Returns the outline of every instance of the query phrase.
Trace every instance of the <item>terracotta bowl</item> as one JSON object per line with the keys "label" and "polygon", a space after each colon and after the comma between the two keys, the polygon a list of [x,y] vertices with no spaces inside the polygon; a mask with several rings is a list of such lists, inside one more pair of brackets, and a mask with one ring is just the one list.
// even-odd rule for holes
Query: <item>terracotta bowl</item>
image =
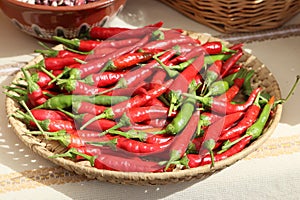
{"label": "terracotta bowl", "polygon": [[0,0],[0,8],[20,30],[32,36],[42,40],[47,40],[51,41],[52,36],[62,36],[66,38],[72,38],[79,37],[87,31],[90,27],[97,26],[103,26],[108,21],[119,13],[122,9],[126,2],[126,0],[101,0],[83,5],[77,6],[58,6],[58,7],[42,5],[34,5],[17,1],[18,0]]}

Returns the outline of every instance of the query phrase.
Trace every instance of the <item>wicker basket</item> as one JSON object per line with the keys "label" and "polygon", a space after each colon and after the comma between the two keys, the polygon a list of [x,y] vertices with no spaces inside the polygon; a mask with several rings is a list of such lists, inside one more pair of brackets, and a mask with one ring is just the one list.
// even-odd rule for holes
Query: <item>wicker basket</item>
{"label": "wicker basket", "polygon": [[226,33],[243,32],[252,32],[274,28],[276,28],[282,25],[290,19],[300,11],[300,1],[298,0],[258,0],[183,0],[159,0],[162,2],[170,6],[185,15],[194,20],[210,27],[218,31]]}
{"label": "wicker basket", "polygon": [[[282,111],[282,105],[278,105],[273,116],[261,136],[242,151],[224,160],[217,162],[213,168],[208,165],[202,166],[200,167],[170,172],[151,173],[133,172],[125,172],[105,170],[100,170],[90,166],[87,161],[78,162],[74,162],[68,159],[62,158],[49,158],[53,155],[65,151],[64,147],[55,141],[50,141],[41,136],[36,136],[25,134],[28,130],[25,124],[18,120],[12,117],[9,117],[9,122],[12,126],[13,130],[20,139],[25,144],[36,153],[58,165],[78,174],[86,176],[87,178],[114,183],[138,185],[160,185],[180,182],[193,180],[195,179],[202,180],[227,167],[242,159],[257,149],[271,136],[279,122]],[[246,52],[240,60],[247,69],[253,69],[255,72],[252,82],[253,86],[256,87],[260,86],[267,92],[279,99],[281,98],[281,94],[279,86],[275,78],[265,65],[259,61],[256,57]],[[6,109],[8,116],[11,116],[19,107],[18,103],[7,97],[6,102]],[[198,38],[203,43],[210,41],[220,40],[207,34],[203,34],[187,32],[191,37]],[[22,72],[18,72],[13,81],[15,83],[23,76]],[[28,65],[34,64],[40,61],[43,57],[39,56],[29,63]],[[225,45],[227,43],[223,41]]]}

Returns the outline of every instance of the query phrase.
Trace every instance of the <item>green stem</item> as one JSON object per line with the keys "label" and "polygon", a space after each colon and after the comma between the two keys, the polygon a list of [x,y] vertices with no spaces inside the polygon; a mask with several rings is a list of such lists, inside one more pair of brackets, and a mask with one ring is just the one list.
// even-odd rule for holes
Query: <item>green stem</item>
{"label": "green stem", "polygon": [[43,133],[44,133],[44,130],[43,130],[38,122],[33,115],[28,107],[24,101],[20,101],[20,103],[25,109],[29,114],[31,118],[31,119],[36,125],[39,130]]}

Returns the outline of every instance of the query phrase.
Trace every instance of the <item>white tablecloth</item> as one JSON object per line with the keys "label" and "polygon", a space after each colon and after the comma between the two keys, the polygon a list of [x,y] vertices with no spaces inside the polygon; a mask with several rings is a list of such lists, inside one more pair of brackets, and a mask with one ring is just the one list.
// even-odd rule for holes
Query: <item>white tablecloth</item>
{"label": "white tablecloth", "polygon": [[[298,109],[300,100],[300,86],[290,100],[284,105],[283,114],[279,125],[272,136],[261,148],[244,159],[214,175],[202,181],[195,180],[190,182],[166,185],[150,186],[143,186],[121,185],[89,180],[59,167],[35,154],[21,142],[8,126],[4,105],[4,96],[1,91],[0,102],[3,108],[0,112],[1,121],[0,128],[0,199],[6,200],[11,199],[128,199],[136,200],[145,199],[286,199],[295,200],[300,198],[300,121]],[[284,98],[295,80],[296,74],[300,74],[299,56],[300,52],[300,36],[294,36],[249,43],[245,44],[245,48],[251,49],[253,54],[261,60],[272,71],[279,83]],[[128,0],[127,6],[119,17],[110,22],[110,26],[124,26],[133,27],[151,23],[162,20],[165,22],[165,27],[180,27],[185,29],[217,35],[221,34],[187,18],[159,2],[142,0],[138,1]],[[12,78],[11,73],[19,68],[23,62],[29,61],[32,57],[33,50],[39,48],[36,40],[18,31],[0,11],[0,66],[0,85],[8,85]],[[300,23],[300,16],[298,15],[288,23]]]}

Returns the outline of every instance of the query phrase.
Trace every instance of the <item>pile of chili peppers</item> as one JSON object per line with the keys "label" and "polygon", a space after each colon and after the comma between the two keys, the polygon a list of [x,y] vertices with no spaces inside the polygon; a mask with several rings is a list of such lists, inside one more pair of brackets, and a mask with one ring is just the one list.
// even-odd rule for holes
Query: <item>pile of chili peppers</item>
{"label": "pile of chili peppers", "polygon": [[242,44],[227,47],[220,41],[209,41],[203,44],[198,40],[186,35],[179,29],[160,29],[163,23],[159,22],[141,28],[131,29],[113,27],[109,28],[97,27],[90,29],[87,38],[66,39],[59,37],[53,37],[57,42],[63,45],[63,49],[57,50],[50,48],[35,51],[43,55],[43,60],[34,65],[23,68],[24,78],[7,87],[6,95],[20,103],[23,107],[12,116],[27,124],[30,131],[26,134],[43,135],[46,139],[59,141],[66,149],[65,153],[52,156],[69,158],[75,161],[88,160],[95,168],[131,172],[159,172],[198,167],[209,164],[213,167],[214,163],[227,158],[241,151],[254,140],[260,136],[273,113],[278,101],[264,92],[262,88],[252,88],[250,83],[255,71],[245,69],[240,59],[243,55]]}

